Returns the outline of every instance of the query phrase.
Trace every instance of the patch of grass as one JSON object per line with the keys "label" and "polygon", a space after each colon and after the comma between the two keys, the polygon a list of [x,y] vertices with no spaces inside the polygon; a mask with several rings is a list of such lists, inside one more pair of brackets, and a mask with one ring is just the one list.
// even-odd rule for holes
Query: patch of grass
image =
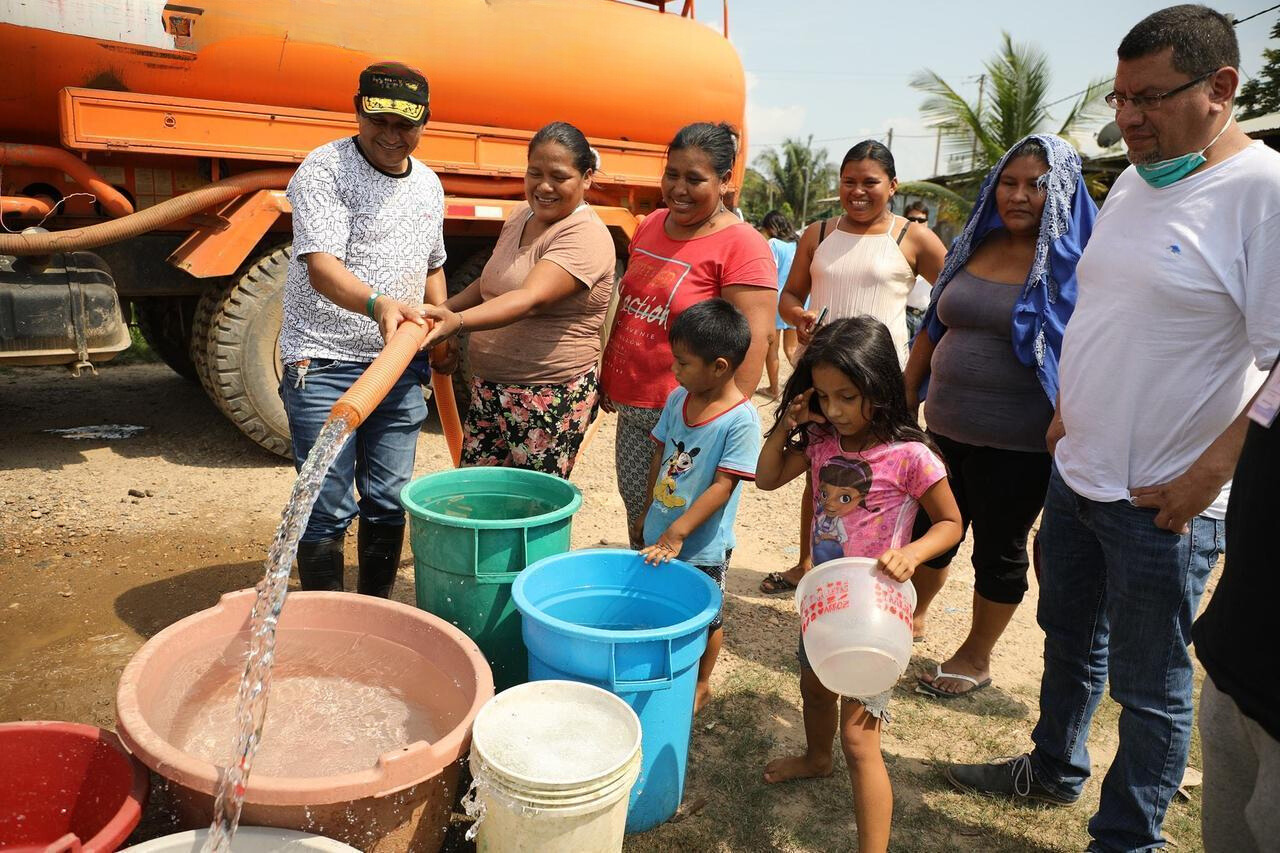
{"label": "patch of grass", "polygon": [[141,333],[136,323],[130,323],[128,327],[131,341],[130,347],[106,364],[121,365],[143,363],[152,363],[161,361],[150,347]]}

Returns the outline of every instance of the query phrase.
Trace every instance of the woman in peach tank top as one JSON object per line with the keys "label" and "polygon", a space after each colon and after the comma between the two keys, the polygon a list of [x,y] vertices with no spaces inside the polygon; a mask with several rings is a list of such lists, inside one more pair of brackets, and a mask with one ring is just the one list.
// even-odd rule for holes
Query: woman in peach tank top
{"label": "woman in peach tank top", "polygon": [[[906,322],[906,300],[918,274],[932,283],[942,268],[947,249],[928,227],[913,227],[911,222],[893,214],[889,206],[897,185],[893,154],[881,143],[867,139],[848,150],[841,164],[839,196],[843,210],[841,217],[809,225],[799,241],[794,262],[779,302],[779,313],[785,321],[795,326],[802,348],[811,340],[819,316],[826,310],[825,322],[861,315],[873,316],[888,328],[898,351],[901,365],[905,366],[909,343]],[[799,563],[786,571],[770,573],[759,587],[765,593],[791,592],[812,565],[807,536],[812,509],[811,484],[807,484],[802,509]]]}

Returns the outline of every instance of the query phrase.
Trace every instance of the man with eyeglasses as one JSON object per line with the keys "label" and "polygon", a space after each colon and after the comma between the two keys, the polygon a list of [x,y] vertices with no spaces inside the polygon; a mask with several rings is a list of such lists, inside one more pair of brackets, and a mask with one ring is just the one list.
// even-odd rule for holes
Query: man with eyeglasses
{"label": "man with eyeglasses", "polygon": [[[906,315],[908,330],[908,339],[913,340],[921,327],[925,313],[929,305],[931,295],[932,285],[922,276],[917,275],[914,286],[908,294],[906,306]],[[929,219],[928,209],[921,201],[913,201],[904,208],[903,216],[909,221],[927,228]]]}
{"label": "man with eyeglasses", "polygon": [[[1161,848],[1163,816],[1185,770],[1192,725],[1193,668],[1188,649],[1198,602],[1223,546],[1229,482],[1245,436],[1245,409],[1280,350],[1280,154],[1250,140],[1230,117],[1239,79],[1239,49],[1229,19],[1204,6],[1181,5],[1154,13],[1132,28],[1119,47],[1115,91],[1109,95],[1133,165],[1116,180],[1077,268],[1078,300],[1061,349],[1059,404],[1046,439],[1055,463],[1039,534],[1042,568],[1038,620],[1046,635],[1039,717],[1030,754],[991,764],[950,766],[946,777],[963,789],[1059,804],[1073,803],[1092,771],[1086,744],[1092,717],[1108,685],[1121,708],[1118,751],[1103,781],[1099,806],[1089,825],[1090,851],[1143,851]],[[1262,616],[1236,628],[1258,639],[1242,665],[1253,677],[1230,682],[1245,690],[1274,690],[1274,641]],[[1206,696],[1218,680],[1211,666]]]}

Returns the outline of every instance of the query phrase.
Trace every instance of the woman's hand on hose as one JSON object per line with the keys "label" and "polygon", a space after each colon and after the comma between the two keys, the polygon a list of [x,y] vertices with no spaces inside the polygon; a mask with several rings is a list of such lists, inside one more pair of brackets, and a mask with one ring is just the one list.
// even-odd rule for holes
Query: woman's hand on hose
{"label": "woman's hand on hose", "polygon": [[434,323],[424,342],[424,348],[431,347],[455,337],[462,329],[464,322],[460,314],[456,313],[441,305],[423,305],[422,310],[425,316]]}
{"label": "woman's hand on hose", "polygon": [[425,315],[420,306],[412,306],[381,294],[373,305],[373,318],[378,325],[384,341],[389,341],[391,337],[402,322],[411,322],[421,325],[426,325]]}
{"label": "woman's hand on hose", "polygon": [[443,375],[451,375],[456,372],[459,365],[460,351],[460,344],[456,337],[436,346],[432,352],[430,363],[432,370]]}

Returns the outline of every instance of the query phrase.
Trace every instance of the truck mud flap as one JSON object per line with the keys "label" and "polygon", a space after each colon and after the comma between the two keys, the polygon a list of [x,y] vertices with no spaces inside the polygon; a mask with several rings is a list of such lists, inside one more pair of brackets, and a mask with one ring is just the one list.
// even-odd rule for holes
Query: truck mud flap
{"label": "truck mud flap", "polygon": [[102,260],[91,252],[71,252],[54,255],[43,269],[30,265],[29,260],[0,255],[0,365],[69,365],[77,375],[82,367],[109,360],[130,346],[130,337],[110,271]]}

